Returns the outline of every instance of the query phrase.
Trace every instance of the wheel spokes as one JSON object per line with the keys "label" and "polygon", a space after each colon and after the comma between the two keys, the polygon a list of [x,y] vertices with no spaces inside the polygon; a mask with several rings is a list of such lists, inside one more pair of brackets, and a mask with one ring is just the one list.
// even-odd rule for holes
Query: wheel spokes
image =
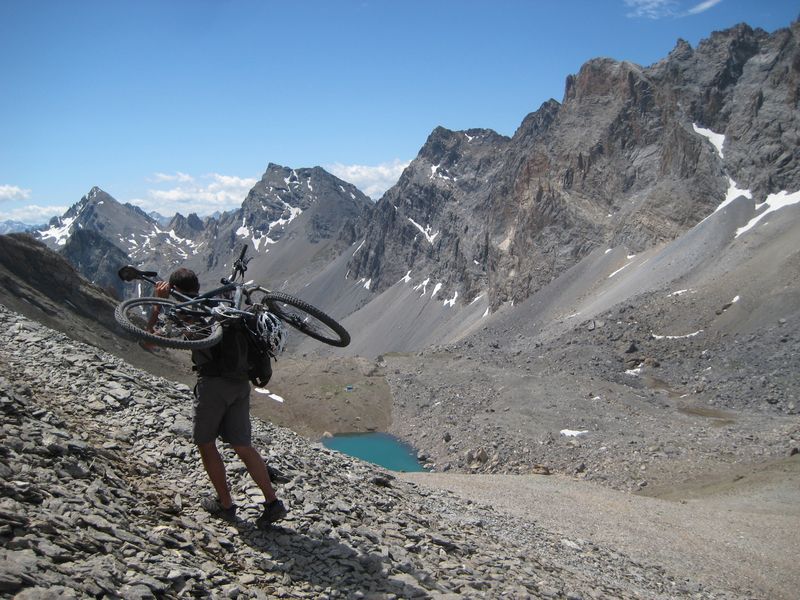
{"label": "wheel spokes", "polygon": [[196,339],[207,337],[211,334],[214,321],[210,318],[199,318],[195,316],[188,316],[185,311],[168,307],[160,307],[154,321],[151,323],[154,307],[138,306],[132,310],[131,320],[139,321],[145,324],[143,328],[147,329],[154,335],[167,339]]}

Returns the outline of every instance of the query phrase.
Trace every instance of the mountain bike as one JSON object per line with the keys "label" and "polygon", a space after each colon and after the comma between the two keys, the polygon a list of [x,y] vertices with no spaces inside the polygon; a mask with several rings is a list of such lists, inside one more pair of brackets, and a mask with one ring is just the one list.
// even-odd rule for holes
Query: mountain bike
{"label": "mountain bike", "polygon": [[[319,309],[291,295],[272,291],[251,282],[244,283],[244,274],[251,258],[245,258],[247,250],[246,244],[234,264],[231,276],[221,280],[221,287],[192,297],[175,290],[170,291],[170,298],[142,297],[125,300],[116,307],[115,318],[124,329],[139,339],[161,346],[182,349],[203,349],[214,345],[222,339],[223,325],[234,320],[250,318],[262,311],[269,311],[284,322],[308,336],[329,345],[343,347],[350,343],[350,335],[339,323]],[[124,281],[142,280],[155,285],[159,281],[157,272],[140,270],[128,264],[119,270],[118,275]]]}

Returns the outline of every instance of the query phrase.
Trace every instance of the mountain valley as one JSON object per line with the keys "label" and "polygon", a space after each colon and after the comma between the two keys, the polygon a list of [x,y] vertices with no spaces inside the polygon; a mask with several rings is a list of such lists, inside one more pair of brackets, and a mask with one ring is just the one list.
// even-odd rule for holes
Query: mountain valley
{"label": "mountain valley", "polygon": [[[95,186],[63,215],[31,235],[0,235],[0,398],[4,411],[0,519],[6,575],[0,577],[0,594],[47,588],[76,591],[76,598],[125,588],[125,598],[223,595],[227,597],[613,597],[792,598],[800,579],[785,559],[800,550],[790,533],[800,525],[800,222],[800,21],[770,34],[744,25],[714,33],[695,48],[680,39],[668,57],[648,67],[606,58],[593,59],[567,78],[562,101],[550,100],[525,118],[511,138],[486,129],[434,129],[395,186],[375,201],[320,167],[292,168],[271,163],[238,209],[213,217],[174,215],[166,225]],[[189,436],[192,371],[187,352],[146,349],[123,333],[112,317],[116,301],[152,291],[120,280],[115,271],[126,262],[166,275],[179,264],[195,269],[206,289],[226,275],[242,243],[251,250],[247,278],[300,297],[341,321],[353,338],[348,348],[330,348],[293,331],[268,388],[251,395],[260,443],[276,467],[292,476],[279,490],[291,505],[292,517],[275,535],[207,520],[196,509],[197,494],[205,485]],[[397,475],[326,450],[316,442],[325,434],[385,431],[412,445],[432,473]],[[253,513],[256,494],[238,468],[236,489]],[[93,501],[82,526],[77,515],[82,493]],[[74,528],[66,532],[53,515],[62,515]]]}

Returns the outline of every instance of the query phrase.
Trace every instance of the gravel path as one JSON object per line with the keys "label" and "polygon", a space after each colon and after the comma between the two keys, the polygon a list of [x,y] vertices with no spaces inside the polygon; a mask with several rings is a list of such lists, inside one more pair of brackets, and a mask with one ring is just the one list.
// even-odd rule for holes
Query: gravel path
{"label": "gravel path", "polygon": [[800,552],[800,495],[800,455],[789,459],[731,472],[712,481],[673,488],[667,493],[669,499],[620,492],[589,482],[563,476],[408,473],[400,476],[424,487],[449,490],[464,498],[494,506],[497,510],[557,532],[579,545],[584,541],[613,546],[645,564],[659,564],[678,579],[691,579],[738,594],[760,598],[796,598],[800,580],[797,557]]}
{"label": "gravel path", "polygon": [[750,596],[720,591],[610,547],[577,540],[446,491],[422,489],[379,468],[311,443],[291,431],[254,420],[254,442],[283,476],[277,490],[291,512],[282,523],[264,532],[254,527],[264,497],[228,449],[224,450],[239,517],[232,524],[209,517],[197,504],[210,487],[190,439],[191,388],[141,372],[122,361],[0,308],[0,595],[20,598],[120,596],[126,598],[428,598],[549,598],[567,600],[661,598],[739,599]]}

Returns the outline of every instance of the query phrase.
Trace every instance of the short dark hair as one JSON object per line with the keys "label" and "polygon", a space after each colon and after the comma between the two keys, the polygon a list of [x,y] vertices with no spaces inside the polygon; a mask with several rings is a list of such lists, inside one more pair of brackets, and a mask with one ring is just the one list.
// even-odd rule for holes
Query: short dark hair
{"label": "short dark hair", "polygon": [[179,268],[170,275],[169,282],[171,287],[176,288],[180,291],[187,294],[197,294],[199,291],[199,281],[197,275],[191,270],[187,268]]}

